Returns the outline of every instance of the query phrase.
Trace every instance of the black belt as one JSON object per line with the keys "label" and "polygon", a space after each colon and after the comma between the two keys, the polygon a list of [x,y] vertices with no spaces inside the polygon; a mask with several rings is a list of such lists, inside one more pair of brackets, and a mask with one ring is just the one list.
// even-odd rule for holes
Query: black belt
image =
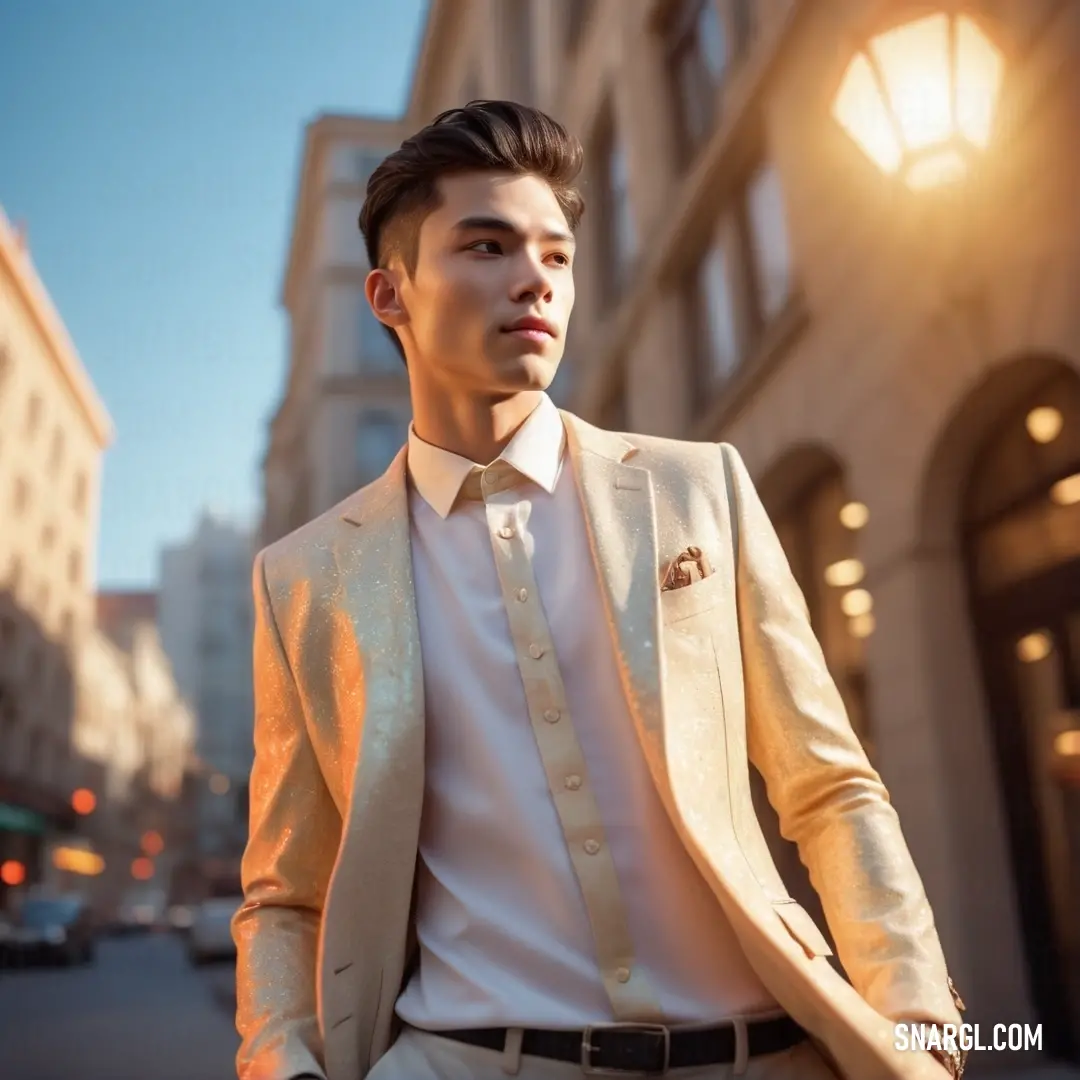
{"label": "black belt", "polygon": [[[702,1028],[672,1030],[662,1024],[626,1023],[597,1026],[575,1031],[524,1029],[521,1049],[522,1054],[581,1064],[584,1074],[625,1072],[663,1075],[669,1069],[735,1062],[736,1055],[736,1030],[732,1023]],[[789,1017],[746,1021],[747,1053],[751,1057],[787,1050],[804,1040],[807,1034]],[[497,1051],[504,1050],[507,1034],[506,1027],[430,1032],[437,1036]]]}

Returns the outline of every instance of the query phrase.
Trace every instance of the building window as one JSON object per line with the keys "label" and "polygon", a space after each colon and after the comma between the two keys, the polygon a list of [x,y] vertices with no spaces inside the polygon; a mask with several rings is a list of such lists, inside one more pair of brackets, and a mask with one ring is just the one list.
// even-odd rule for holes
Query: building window
{"label": "building window", "polygon": [[740,58],[748,51],[757,29],[756,12],[756,0],[726,0],[724,9],[730,28],[734,55]]}
{"label": "building window", "polygon": [[41,542],[43,551],[51,551],[55,545],[56,539],[56,529],[52,524],[48,524],[42,529]]}
{"label": "building window", "polygon": [[80,514],[85,514],[87,509],[88,495],[88,482],[86,474],[81,471],[75,476],[74,489],[74,496],[73,500],[75,511]]}
{"label": "building window", "polygon": [[863,568],[857,557],[858,534],[842,523],[842,510],[849,502],[842,470],[833,463],[818,466],[782,507],[769,510],[788,562],[806,603],[811,623],[854,729],[866,749],[872,753],[871,726],[868,701],[865,644],[866,636],[872,629],[872,620],[864,616],[853,618],[845,613],[845,596],[863,587]]}
{"label": "building window", "polygon": [[356,451],[357,463],[364,482],[381,475],[389,465],[405,440],[407,427],[400,416],[387,410],[371,409],[360,413],[356,439]]}
{"label": "building window", "polygon": [[0,392],[2,392],[10,372],[11,366],[10,352],[6,343],[0,343]]}
{"label": "building window", "polygon": [[697,322],[703,338],[704,360],[703,389],[708,390],[723,384],[736,368],[741,358],[739,327],[737,323],[737,301],[734,282],[738,271],[734,224],[729,217],[721,222],[713,243],[700,263],[696,285],[698,312]]}
{"label": "building window", "polygon": [[753,0],[672,0],[670,18],[664,23],[669,68],[675,88],[680,130],[685,152],[691,153],[709,133],[716,121],[719,97],[733,65],[748,48],[754,32]]}
{"label": "building window", "polygon": [[10,589],[13,593],[17,593],[21,586],[23,581],[24,569],[22,558],[18,555],[14,555],[11,560],[8,575],[8,584]]}
{"label": "building window", "polygon": [[633,217],[629,186],[629,172],[627,164],[625,149],[621,143],[616,142],[612,144],[608,168],[608,179],[614,213],[614,254],[622,266],[628,265],[636,252],[637,238]]}
{"label": "building window", "polygon": [[728,208],[699,264],[689,294],[701,352],[699,388],[705,393],[719,389],[758,346],[766,330],[787,308],[793,289],[793,271],[781,188],[775,168],[766,162],[751,173],[748,181],[734,190]]}
{"label": "building window", "polygon": [[594,7],[594,0],[563,0],[564,14],[564,43],[567,51],[575,51],[579,44]]}
{"label": "building window", "polygon": [[44,670],[44,663],[41,650],[36,642],[28,648],[26,655],[26,683],[36,695],[42,686],[42,678]]}
{"label": "building window", "polygon": [[25,430],[27,437],[33,437],[37,432],[41,424],[43,409],[43,401],[40,395],[36,392],[30,396],[27,408],[26,425]]}
{"label": "building window", "polygon": [[51,474],[55,475],[59,469],[63,459],[65,443],[64,431],[57,426],[53,433],[50,449],[48,468]]}
{"label": "building window", "polygon": [[535,86],[533,61],[532,4],[525,0],[512,0],[512,2],[501,4],[497,10],[503,21],[505,29],[503,39],[509,46],[509,55],[511,59],[510,74],[518,100],[526,102],[533,100]]}
{"label": "building window", "polygon": [[698,145],[709,130],[715,115],[718,90],[728,66],[728,39],[717,0],[681,0],[668,24],[667,43],[670,71],[675,85],[679,115],[680,131],[686,149],[690,150]]}
{"label": "building window", "polygon": [[355,162],[357,182],[366,189],[367,184],[372,174],[388,153],[372,148],[361,148],[356,152]]}
{"label": "building window", "polygon": [[82,577],[82,559],[81,552],[77,549],[73,549],[69,552],[68,561],[68,575],[69,581],[72,585],[76,585],[80,584]]}
{"label": "building window", "polygon": [[791,288],[791,259],[783,195],[777,171],[773,165],[766,163],[759,168],[748,185],[746,204],[749,237],[754,267],[754,278],[760,315],[766,322],[779,314],[789,299]]}
{"label": "building window", "polygon": [[365,373],[383,373],[404,374],[404,368],[401,356],[390,337],[387,328],[377,319],[366,297],[362,295],[360,299],[359,338],[361,371]]}
{"label": "building window", "polygon": [[481,82],[478,68],[475,64],[470,70],[467,81],[464,87],[463,94],[462,103],[466,105],[472,101],[481,99]]}
{"label": "building window", "polygon": [[28,481],[23,477],[19,477],[15,480],[13,499],[13,508],[16,514],[23,514],[28,510],[30,499],[30,491]]}
{"label": "building window", "polygon": [[597,162],[602,171],[598,225],[602,232],[600,247],[601,295],[603,304],[612,305],[620,297],[627,283],[637,250],[638,241],[630,196],[629,173],[625,151],[617,133],[612,109],[610,104],[602,115],[597,138]]}

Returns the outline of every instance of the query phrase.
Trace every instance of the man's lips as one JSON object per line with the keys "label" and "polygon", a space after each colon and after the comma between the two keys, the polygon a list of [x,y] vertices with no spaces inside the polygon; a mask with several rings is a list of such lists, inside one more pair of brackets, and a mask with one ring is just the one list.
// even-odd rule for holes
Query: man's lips
{"label": "man's lips", "polygon": [[556,334],[553,326],[545,320],[532,317],[528,317],[516,321],[506,328],[504,332],[519,334],[525,336],[538,338],[547,337],[555,338]]}

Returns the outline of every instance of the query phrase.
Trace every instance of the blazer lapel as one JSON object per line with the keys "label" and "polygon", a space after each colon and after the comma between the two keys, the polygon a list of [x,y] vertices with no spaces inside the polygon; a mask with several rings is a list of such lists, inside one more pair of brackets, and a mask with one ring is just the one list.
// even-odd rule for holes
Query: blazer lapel
{"label": "blazer lapel", "polygon": [[585,516],[590,543],[618,661],[624,692],[642,738],[656,754],[651,755],[654,766],[663,762],[663,720],[659,631],[660,621],[655,500],[649,471],[626,463],[637,449],[620,436],[597,428],[566,412],[561,412],[567,432],[569,454]]}
{"label": "blazer lapel", "polygon": [[[340,631],[354,636],[359,659],[357,684],[339,709],[348,804],[340,848],[327,899],[320,965],[321,1011],[328,1075],[360,1075],[375,1045],[384,1046],[410,939],[410,912],[423,803],[425,739],[422,666],[412,570],[404,447],[384,474],[345,502],[340,516],[352,526],[334,546],[339,585],[338,616],[344,624]],[[357,897],[362,895],[375,916],[356,922]]]}
{"label": "blazer lapel", "polygon": [[384,757],[397,776],[420,782],[403,786],[399,792],[402,810],[419,812],[423,786],[423,681],[419,631],[412,572],[408,498],[405,475],[405,451],[404,447],[384,474],[344,504],[342,518],[360,529],[336,554],[343,593],[343,613],[349,618],[363,662],[364,679],[362,763],[366,754]]}

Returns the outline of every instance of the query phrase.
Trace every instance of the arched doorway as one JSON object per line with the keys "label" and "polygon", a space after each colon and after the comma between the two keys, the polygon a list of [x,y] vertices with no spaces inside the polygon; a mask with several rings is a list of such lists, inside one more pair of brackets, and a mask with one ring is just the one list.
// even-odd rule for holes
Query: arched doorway
{"label": "arched doorway", "polygon": [[[867,509],[849,498],[842,465],[823,447],[807,445],[790,449],[756,485],[805,600],[813,628],[854,729],[870,756],[874,757],[867,694],[865,640],[874,630],[872,599],[863,587],[864,568],[858,558],[858,531],[867,523]],[[795,846],[781,837],[777,818],[767,800],[763,780],[752,771],[751,785],[758,816],[780,874],[792,896],[808,909],[823,930],[827,928],[818,898]]]}
{"label": "arched doorway", "polygon": [[[1044,1047],[1051,1056],[1076,1060],[1080,1046],[1080,533],[1080,376],[1062,365],[1047,366],[1039,381],[1014,395],[976,451],[960,491],[959,514],[971,617],[980,659],[1004,805],[1028,970],[1035,1007],[1044,1028]],[[1033,361],[1031,370],[1043,370],[1041,362]]]}
{"label": "arched doorway", "polygon": [[866,685],[865,639],[874,631],[873,600],[863,586],[864,569],[858,557],[858,534],[868,521],[868,509],[849,498],[842,465],[827,450],[816,446],[801,446],[786,453],[759,485],[760,494],[806,602],[813,629],[820,643],[831,674],[841,694],[854,730],[872,756],[872,736]]}

